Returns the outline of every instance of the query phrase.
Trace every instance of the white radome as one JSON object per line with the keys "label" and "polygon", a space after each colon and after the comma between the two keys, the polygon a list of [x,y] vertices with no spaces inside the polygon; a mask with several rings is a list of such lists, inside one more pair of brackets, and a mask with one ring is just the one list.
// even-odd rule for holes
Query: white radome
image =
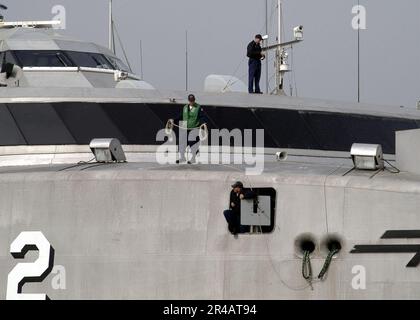
{"label": "white radome", "polygon": [[244,82],[237,78],[233,76],[225,75],[210,75],[205,78],[204,91],[207,92],[214,92],[218,93],[225,92],[247,92],[247,87]]}

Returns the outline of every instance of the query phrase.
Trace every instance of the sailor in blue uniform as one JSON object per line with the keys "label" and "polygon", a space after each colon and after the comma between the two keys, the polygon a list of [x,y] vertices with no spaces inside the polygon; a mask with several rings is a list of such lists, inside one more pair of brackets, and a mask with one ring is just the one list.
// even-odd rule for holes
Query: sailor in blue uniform
{"label": "sailor in blue uniform", "polygon": [[[261,72],[261,60],[265,60],[265,54],[262,52],[261,43],[263,40],[262,36],[259,34],[256,35],[254,40],[249,43],[247,49],[247,56],[249,59],[249,87],[248,92],[251,93],[261,94],[260,86]],[[255,90],[253,89],[255,84]]]}

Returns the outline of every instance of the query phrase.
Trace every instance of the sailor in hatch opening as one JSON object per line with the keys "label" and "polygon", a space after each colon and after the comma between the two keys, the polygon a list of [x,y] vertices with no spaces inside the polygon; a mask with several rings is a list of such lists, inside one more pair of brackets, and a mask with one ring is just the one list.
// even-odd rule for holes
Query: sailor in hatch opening
{"label": "sailor in hatch opening", "polygon": [[[254,40],[249,43],[247,49],[247,56],[249,59],[249,85],[248,92],[251,93],[261,94],[260,86],[261,72],[261,60],[265,60],[265,54],[262,52],[261,43],[263,40],[262,36],[259,34],[256,35]],[[254,89],[254,84],[255,86],[255,92]]]}
{"label": "sailor in hatch opening", "polygon": [[246,199],[251,199],[255,197],[255,193],[252,190],[246,189],[245,190],[242,182],[239,181],[232,185],[232,190],[230,194],[230,201],[229,210],[224,210],[224,215],[228,224],[228,228],[231,233],[236,236],[239,233],[246,233],[250,231],[250,226],[243,226],[240,224],[241,206],[241,200]]}
{"label": "sailor in hatch opening", "polygon": [[194,95],[190,94],[188,97],[188,104],[184,106],[180,115],[176,120],[170,119],[168,123],[174,124],[174,122],[179,122],[179,152],[180,156],[176,163],[186,162],[187,159],[186,156],[187,147],[189,146],[192,154],[192,159],[187,164],[191,164],[196,162],[196,157],[199,151],[200,143],[200,130],[207,132],[206,120],[201,106],[197,103]]}

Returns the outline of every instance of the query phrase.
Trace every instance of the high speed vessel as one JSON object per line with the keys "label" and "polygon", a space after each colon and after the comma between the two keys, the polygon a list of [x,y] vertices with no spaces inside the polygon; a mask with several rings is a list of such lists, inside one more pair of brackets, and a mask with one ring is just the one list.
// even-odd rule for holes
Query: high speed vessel
{"label": "high speed vessel", "polygon": [[[194,92],[208,119],[208,128],[257,132],[264,129],[263,170],[259,175],[246,174],[249,163],[226,162],[189,165],[159,164],[155,158],[163,142],[156,138],[168,120],[178,116],[188,93],[156,90],[136,76],[107,48],[62,36],[46,22],[2,23],[0,31],[0,60],[2,64],[0,105],[0,299],[127,299],[415,299],[420,295],[419,253],[420,249],[420,172],[419,168],[420,112],[414,109],[233,92]],[[239,179],[259,197],[242,204],[244,220],[256,217],[249,232],[235,237],[229,233],[223,212],[229,205],[230,186]],[[121,142],[127,162],[97,162],[98,150],[89,147],[91,140],[112,137]],[[253,148],[230,148],[232,141],[212,141],[212,146],[225,145],[219,152],[229,155],[256,155],[262,147],[253,142]],[[105,150],[105,157],[119,148]]]}

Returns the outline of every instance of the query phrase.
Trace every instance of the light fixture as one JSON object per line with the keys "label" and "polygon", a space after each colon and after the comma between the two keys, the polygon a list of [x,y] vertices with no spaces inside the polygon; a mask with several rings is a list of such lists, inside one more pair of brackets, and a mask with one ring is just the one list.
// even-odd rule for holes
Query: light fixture
{"label": "light fixture", "polygon": [[377,144],[362,144],[356,143],[352,145],[351,151],[351,155],[354,165],[355,169],[366,170],[379,170],[384,168],[384,162],[383,155],[382,146]]}
{"label": "light fixture", "polygon": [[287,151],[281,151],[276,153],[276,157],[277,161],[286,161],[288,157],[288,155]]}
{"label": "light fixture", "polygon": [[127,80],[129,76],[129,73],[125,71],[119,71],[119,70],[114,72],[114,78],[115,82],[119,82],[125,80]]}
{"label": "light fixture", "polygon": [[303,31],[304,29],[302,25],[298,25],[300,26],[295,27],[293,30],[295,40],[302,41],[303,39]]}
{"label": "light fixture", "polygon": [[91,141],[89,146],[95,156],[96,161],[104,163],[117,162],[126,162],[126,158],[120,142],[118,139],[113,138],[111,139],[94,139]]}

